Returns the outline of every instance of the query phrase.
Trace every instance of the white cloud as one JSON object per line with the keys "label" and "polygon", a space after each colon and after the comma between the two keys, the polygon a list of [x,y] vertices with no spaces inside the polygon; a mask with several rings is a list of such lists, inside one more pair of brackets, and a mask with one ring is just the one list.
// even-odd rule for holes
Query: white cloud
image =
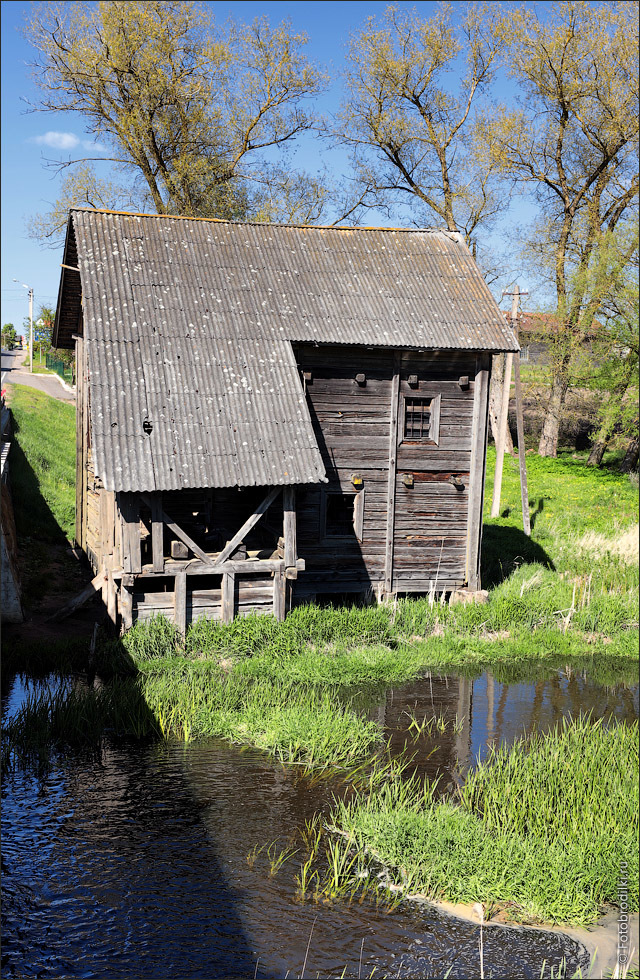
{"label": "white cloud", "polygon": [[99,143],[89,140],[82,140],[73,133],[56,131],[49,131],[45,133],[31,138],[29,141],[40,145],[59,150],[72,150],[82,146],[83,149],[93,151],[98,153],[106,151],[106,147]]}
{"label": "white cloud", "polygon": [[80,145],[80,139],[72,133],[55,131],[49,131],[41,135],[32,138],[32,142],[52,148],[62,150],[68,150],[73,149]]}

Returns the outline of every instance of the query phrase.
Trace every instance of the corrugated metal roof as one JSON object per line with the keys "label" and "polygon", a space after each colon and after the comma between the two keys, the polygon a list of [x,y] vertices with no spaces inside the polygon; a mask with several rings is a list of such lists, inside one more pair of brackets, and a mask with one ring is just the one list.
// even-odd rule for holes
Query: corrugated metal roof
{"label": "corrugated metal roof", "polygon": [[[295,484],[322,481],[324,472],[290,342],[307,342],[436,349],[518,350],[516,341],[460,237],[449,232],[325,228],[242,224],[74,209],[64,257],[77,257],[82,283],[84,334],[89,365],[94,466],[107,489],[148,490],[207,486]],[[74,322],[62,282],[57,317],[63,331]]]}

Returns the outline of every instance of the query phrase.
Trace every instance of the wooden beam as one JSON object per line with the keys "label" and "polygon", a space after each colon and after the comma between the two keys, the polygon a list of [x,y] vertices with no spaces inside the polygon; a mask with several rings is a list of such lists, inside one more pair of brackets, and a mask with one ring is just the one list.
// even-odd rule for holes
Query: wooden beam
{"label": "wooden beam", "polygon": [[472,424],[472,443],[469,492],[468,499],[466,576],[469,589],[474,592],[480,590],[480,555],[486,459],[489,381],[491,361],[489,355],[479,355],[476,360],[476,371],[474,383],[474,394]]}
{"label": "wooden beam", "polygon": [[244,539],[251,529],[255,526],[266,511],[276,498],[282,488],[280,487],[274,487],[268,493],[261,503],[250,517],[245,522],[239,530],[224,547],[213,563],[214,566],[218,566],[224,562]]}
{"label": "wooden beam", "polygon": [[221,614],[222,623],[229,623],[233,620],[235,612],[235,574],[232,572],[225,572],[222,577]]}
{"label": "wooden beam", "polygon": [[283,523],[284,547],[285,577],[290,580],[297,579],[297,574],[296,562],[297,554],[296,525],[296,512],[295,491],[293,487],[288,486],[283,489]]}
{"label": "wooden beam", "polygon": [[[250,559],[243,561],[225,561],[222,565],[216,566],[215,571],[212,571],[211,565],[193,561],[186,563],[167,561],[163,573],[155,573],[151,564],[144,566],[141,574],[145,578],[152,578],[162,576],[174,576],[180,574],[184,568],[189,576],[208,575],[220,575],[227,571],[248,576],[263,574],[269,574],[277,570],[282,564],[282,560],[275,559],[255,560]],[[298,558],[295,566],[298,572],[305,570],[305,559]],[[125,573],[120,569],[114,569],[113,574],[115,580],[122,578]]]}
{"label": "wooden beam", "polygon": [[184,569],[181,573],[175,576],[174,587],[174,622],[180,633],[184,636],[186,632],[187,618],[187,577],[186,572]]}
{"label": "wooden beam", "polygon": [[400,378],[400,354],[394,353],[393,375],[391,389],[390,420],[388,462],[387,503],[387,522],[385,546],[385,578],[384,583],[385,591],[388,595],[392,590],[395,523],[395,492],[397,460],[399,396]]}
{"label": "wooden beam", "polygon": [[105,578],[105,573],[102,569],[83,590],[51,616],[47,621],[56,621],[65,618],[70,615],[96,594],[97,590],[102,588]]}
{"label": "wooden beam", "polygon": [[160,493],[154,493],[151,497],[152,544],[152,548],[153,570],[161,573],[164,569],[163,516],[162,507],[162,498]]}
{"label": "wooden beam", "polygon": [[[212,565],[213,561],[210,556],[193,541],[180,526],[173,521],[161,507],[160,512],[161,518],[164,523],[190,550],[206,564]],[[153,497],[145,493],[140,495],[143,500],[151,510],[153,506]]]}

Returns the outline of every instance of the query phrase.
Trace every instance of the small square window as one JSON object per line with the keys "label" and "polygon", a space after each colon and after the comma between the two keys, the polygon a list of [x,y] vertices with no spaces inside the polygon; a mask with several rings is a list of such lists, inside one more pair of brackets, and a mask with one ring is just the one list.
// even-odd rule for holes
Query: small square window
{"label": "small square window", "polygon": [[430,433],[431,423],[431,398],[406,398],[405,403],[404,426],[404,438],[410,440],[428,438]]}
{"label": "small square window", "polygon": [[404,397],[403,440],[408,442],[421,441],[430,441],[438,444],[439,438],[440,395],[433,397]]}

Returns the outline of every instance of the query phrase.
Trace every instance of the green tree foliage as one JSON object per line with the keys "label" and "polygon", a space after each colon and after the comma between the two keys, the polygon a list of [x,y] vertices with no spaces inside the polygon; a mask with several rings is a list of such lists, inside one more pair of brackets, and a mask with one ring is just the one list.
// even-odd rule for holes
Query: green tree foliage
{"label": "green tree foliage", "polygon": [[[468,243],[475,243],[479,229],[500,211],[505,199],[496,193],[493,162],[485,157],[481,162],[473,136],[477,110],[497,71],[499,51],[504,44],[504,21],[497,5],[469,6],[459,19],[450,7],[443,5],[433,18],[424,20],[415,12],[389,7],[379,23],[372,17],[352,39],[347,58],[345,99],[333,136],[350,148],[363,206],[385,207],[391,212],[408,203],[416,220],[431,225],[435,217],[451,231],[462,230]],[[461,60],[465,66],[459,83],[453,82]]]}
{"label": "green tree foliage", "polygon": [[118,206],[125,203],[162,213],[229,218],[272,217],[292,211],[313,215],[323,206],[321,188],[311,180],[302,186],[291,180],[290,169],[275,153],[314,123],[306,103],[322,88],[323,78],[301,53],[307,36],[293,33],[286,23],[272,29],[264,18],[247,27],[228,23],[223,29],[212,21],[208,6],[170,0],[117,0],[95,3],[45,3],[35,9],[25,32],[37,52],[33,75],[43,94],[35,109],[76,112],[99,144],[107,148],[104,156],[97,152],[92,158],[114,165],[123,177],[121,185],[102,181],[91,167],[90,157],[57,165],[76,167],[51,215],[35,222],[36,231],[59,229],[61,214],[72,203]]}
{"label": "green tree foliage", "polygon": [[[639,430],[638,400],[639,396],[639,310],[637,273],[638,267],[636,252],[636,261],[630,265],[625,282],[621,283],[610,297],[606,308],[603,328],[596,332],[593,347],[593,361],[586,383],[602,395],[598,415],[599,427],[588,461],[590,465],[600,465],[606,449],[612,441],[628,446],[638,442]],[[629,232],[638,243],[638,226]]]}
{"label": "green tree foliage", "polygon": [[1,331],[2,343],[2,347],[10,350],[16,342],[16,331],[14,325],[11,323],[4,323]]}
{"label": "green tree foliage", "polygon": [[554,355],[549,400],[539,446],[540,455],[556,455],[560,415],[571,382],[572,360],[612,297],[612,282],[618,281],[634,252],[634,243],[628,243],[628,250],[612,254],[605,241],[637,204],[638,71],[637,2],[597,4],[571,1],[553,4],[543,19],[531,5],[511,11],[508,53],[511,72],[522,90],[521,107],[516,111],[505,109],[486,116],[480,128],[487,150],[504,175],[516,181],[522,190],[534,193],[541,216],[530,239],[530,253],[556,293],[559,342]]}

